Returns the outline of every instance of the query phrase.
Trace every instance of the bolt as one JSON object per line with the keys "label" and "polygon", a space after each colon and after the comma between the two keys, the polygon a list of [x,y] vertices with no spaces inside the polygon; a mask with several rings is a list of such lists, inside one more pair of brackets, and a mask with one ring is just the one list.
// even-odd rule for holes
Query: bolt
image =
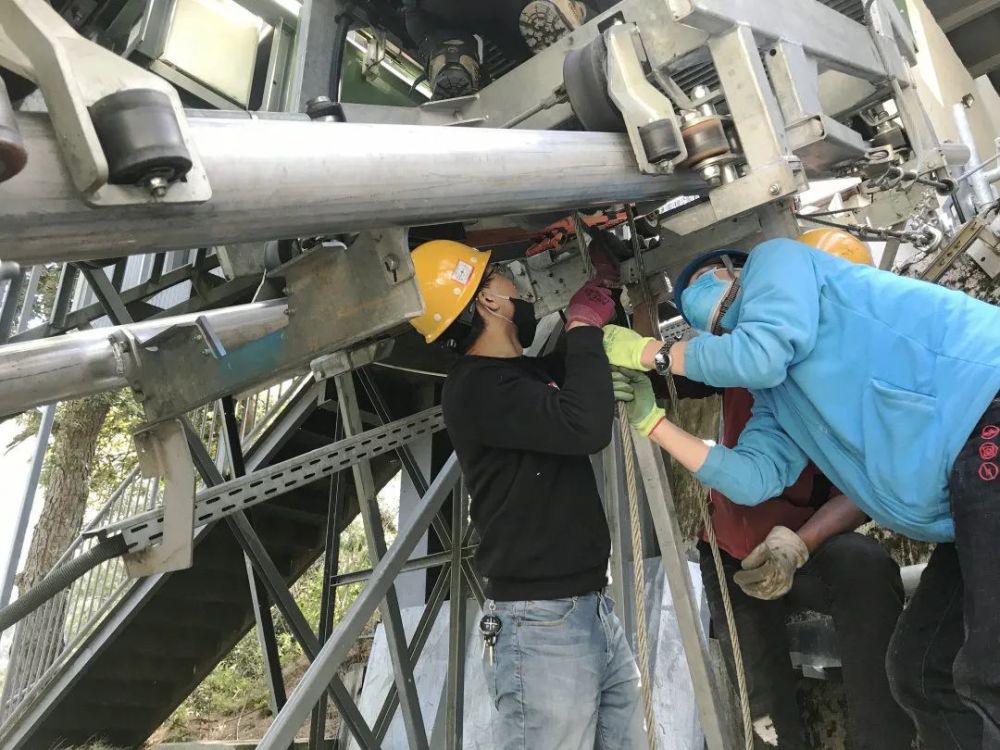
{"label": "bolt", "polygon": [[211,352],[209,348],[204,348],[200,351],[203,355],[207,356],[211,354]]}
{"label": "bolt", "polygon": [[717,187],[721,185],[722,181],[722,173],[720,167],[716,165],[710,165],[701,170],[701,175],[710,186]]}
{"label": "bolt", "polygon": [[769,191],[770,195],[775,196],[779,195],[781,191],[781,186],[777,183],[772,183],[769,187],[768,191]]}
{"label": "bolt", "polygon": [[149,178],[146,182],[146,187],[152,196],[159,199],[163,198],[166,194],[169,184],[165,178],[158,175],[156,175]]}
{"label": "bolt", "polygon": [[384,265],[387,271],[391,273],[398,269],[398,260],[395,255],[389,254],[384,259]]}

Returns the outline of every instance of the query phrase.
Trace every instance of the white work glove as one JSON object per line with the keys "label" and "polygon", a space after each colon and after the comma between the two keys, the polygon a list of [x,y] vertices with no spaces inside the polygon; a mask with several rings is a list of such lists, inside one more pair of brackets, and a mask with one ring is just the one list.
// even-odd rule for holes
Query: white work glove
{"label": "white work glove", "polygon": [[802,539],[794,531],[782,526],[776,526],[770,531],[765,540],[754,549],[742,562],[743,570],[735,573],[734,580],[745,593],[758,599],[769,600],[777,599],[785,595],[791,589],[795,573],[809,559],[809,551]]}

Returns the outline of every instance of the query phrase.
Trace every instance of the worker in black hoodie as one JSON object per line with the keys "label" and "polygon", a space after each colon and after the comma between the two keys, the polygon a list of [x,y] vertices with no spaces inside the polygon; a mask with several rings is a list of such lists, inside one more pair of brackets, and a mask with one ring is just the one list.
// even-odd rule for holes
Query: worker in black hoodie
{"label": "worker in black hoodie", "polygon": [[412,323],[428,342],[449,340],[463,355],[445,382],[443,401],[444,420],[471,494],[471,520],[481,538],[475,561],[487,584],[484,611],[484,673],[496,710],[492,719],[495,748],[629,749],[645,746],[639,698],[639,673],[622,627],[604,591],[611,539],[589,457],[609,443],[615,411],[610,373],[603,349],[601,328],[615,313],[609,291],[592,281],[575,294],[568,308],[564,353],[535,359],[522,355],[534,338],[536,321],[532,304],[518,297],[516,288],[499,266],[489,264],[489,254],[449,240],[431,240],[412,251],[427,311]]}

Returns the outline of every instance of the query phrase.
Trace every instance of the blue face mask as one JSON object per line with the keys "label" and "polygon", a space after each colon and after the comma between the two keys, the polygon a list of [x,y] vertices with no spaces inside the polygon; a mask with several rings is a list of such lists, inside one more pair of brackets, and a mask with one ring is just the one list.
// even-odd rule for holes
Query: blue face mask
{"label": "blue face mask", "polygon": [[703,274],[692,284],[684,290],[681,300],[685,316],[692,327],[702,332],[711,332],[715,315],[717,314],[720,302],[729,290],[733,283],[732,279],[723,280],[718,278],[715,272],[708,272]]}

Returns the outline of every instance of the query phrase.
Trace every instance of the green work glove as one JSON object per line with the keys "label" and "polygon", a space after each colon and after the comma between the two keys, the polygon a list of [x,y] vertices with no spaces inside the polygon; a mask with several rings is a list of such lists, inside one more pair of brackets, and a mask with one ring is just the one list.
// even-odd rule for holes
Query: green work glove
{"label": "green work glove", "polygon": [[613,389],[616,400],[626,404],[630,424],[644,436],[648,436],[656,426],[665,416],[664,410],[657,406],[651,382],[643,372],[617,367],[612,370]]}
{"label": "green work glove", "polygon": [[608,325],[603,328],[604,335],[603,343],[606,354],[611,365],[615,367],[619,367],[642,371],[648,369],[644,367],[641,361],[642,354],[647,345],[655,340],[653,338],[645,337],[630,329],[614,325]]}

